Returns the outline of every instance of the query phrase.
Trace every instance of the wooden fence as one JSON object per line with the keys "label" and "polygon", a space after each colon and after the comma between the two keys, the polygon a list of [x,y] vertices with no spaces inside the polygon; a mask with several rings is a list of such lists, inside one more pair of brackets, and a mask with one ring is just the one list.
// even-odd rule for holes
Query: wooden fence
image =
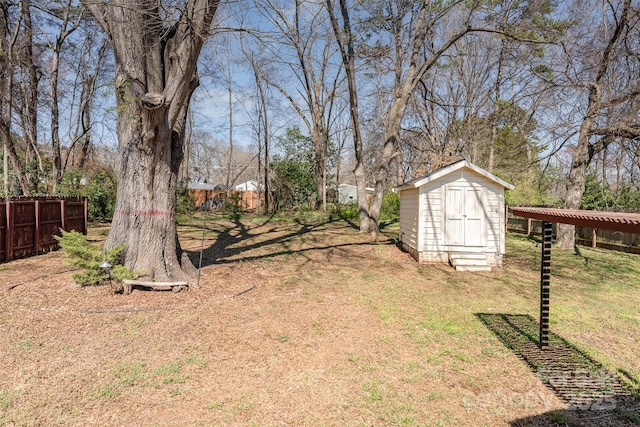
{"label": "wooden fence", "polygon": [[[640,254],[640,234],[625,233],[611,230],[602,230],[585,227],[576,227],[576,243],[583,246],[596,247],[624,252]],[[516,217],[509,212],[507,219],[507,230],[527,234],[542,235],[542,221],[529,218]],[[556,236],[556,225],[554,222],[553,227],[553,235]]]}
{"label": "wooden fence", "polygon": [[13,197],[8,199],[3,199],[0,203],[0,261],[8,261],[50,251],[58,247],[58,241],[53,237],[60,234],[59,229],[67,231],[73,230],[86,234],[87,230],[87,197]]}
{"label": "wooden fence", "polygon": [[[239,208],[245,211],[252,211],[257,209],[258,199],[258,192],[250,190],[244,191],[231,190],[227,192],[222,190],[210,190],[190,189],[188,191],[190,196],[194,198],[196,208],[201,208],[206,207],[212,210],[222,207],[227,203],[237,203]],[[260,199],[261,203],[264,207],[264,193],[260,192]],[[269,203],[273,203],[271,197]]]}

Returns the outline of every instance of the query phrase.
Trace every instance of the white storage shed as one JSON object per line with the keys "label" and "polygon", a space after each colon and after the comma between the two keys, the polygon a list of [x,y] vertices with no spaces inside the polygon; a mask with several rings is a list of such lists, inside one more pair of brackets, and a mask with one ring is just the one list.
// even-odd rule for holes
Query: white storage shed
{"label": "white storage shed", "polygon": [[463,159],[433,172],[397,187],[400,198],[400,240],[402,245],[419,263],[450,263],[458,270],[490,270],[492,266],[501,266],[505,248],[505,212],[504,189],[513,190],[514,186],[483,169]]}

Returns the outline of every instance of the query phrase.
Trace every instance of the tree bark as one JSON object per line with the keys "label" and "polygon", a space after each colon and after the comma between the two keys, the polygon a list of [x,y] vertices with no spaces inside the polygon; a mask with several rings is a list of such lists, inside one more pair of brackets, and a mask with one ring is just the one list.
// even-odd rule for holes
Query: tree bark
{"label": "tree bark", "polygon": [[69,27],[70,21],[72,13],[71,0],[67,0],[63,14],[61,28],[54,44],[52,58],[50,84],[50,98],[51,106],[50,110],[51,118],[51,131],[53,175],[53,183],[52,192],[55,193],[62,177],[63,171],[62,156],[61,151],[59,129],[59,101],[58,97],[59,93],[58,89],[61,51],[66,38],[77,29],[82,19],[83,11],[81,10],[77,17],[75,22]]}
{"label": "tree bark", "polygon": [[22,4],[24,24],[24,36],[25,44],[24,65],[28,71],[28,88],[25,88],[25,83],[22,84],[23,109],[25,105],[26,114],[22,114],[23,128],[24,134],[26,141],[26,151],[25,155],[26,175],[30,190],[36,190],[38,183],[37,178],[37,174],[34,174],[34,160],[37,161],[38,169],[41,173],[44,172],[44,165],[38,147],[38,99],[40,75],[36,64],[34,60],[33,43],[33,25],[31,15],[31,1],[23,1]]}
{"label": "tree bark", "polygon": [[356,163],[354,170],[359,218],[359,222],[360,232],[368,232],[370,228],[369,221],[369,205],[366,193],[366,169],[364,164],[363,147],[358,105],[358,100],[356,80],[355,57],[354,45],[349,12],[346,0],[339,0],[340,7],[343,23],[342,30],[340,27],[333,11],[334,7],[332,0],[326,0],[326,4],[334,34],[339,45],[343,64],[347,78],[350,108],[350,114],[353,130],[354,151]]}
{"label": "tree bark", "polygon": [[124,262],[128,268],[142,272],[145,279],[159,281],[190,281],[194,267],[182,252],[177,236],[176,217],[176,193],[178,172],[183,156],[183,143],[189,100],[198,83],[196,75],[196,63],[219,3],[217,0],[193,0],[186,3],[177,21],[173,23],[163,22],[159,8],[154,1],[132,4],[125,0],[112,1],[106,4],[87,1],[84,3],[112,39],[116,62],[117,131],[119,142],[119,158],[118,185],[115,212],[106,247],[110,248],[125,243]]}
{"label": "tree bark", "polygon": [[[0,6],[0,115],[0,139],[2,139],[4,147],[4,189],[5,195],[9,195],[10,191],[8,176],[8,165],[10,160],[22,190],[25,195],[30,195],[30,189],[23,165],[17,153],[11,133],[12,109],[13,100],[12,96],[13,92],[14,49],[19,33],[20,22],[16,22],[13,28],[10,28],[9,15],[9,6],[7,2],[2,2]],[[22,13],[19,18],[22,19]]]}
{"label": "tree bark", "polygon": [[[401,122],[404,116],[409,100],[409,94],[396,99],[389,111],[387,120],[385,124],[384,138],[385,142],[383,148],[380,158],[376,166],[376,172],[374,192],[370,206],[369,217],[369,232],[374,233],[378,232],[379,221],[384,193],[387,178],[388,178],[392,161],[397,154],[397,148],[400,143],[400,138]],[[408,90],[408,88],[403,89]]]}
{"label": "tree bark", "polygon": [[[566,209],[579,209],[585,188],[586,171],[593,155],[589,149],[589,130],[593,122],[593,119],[585,119],[581,125],[578,142],[576,149],[573,156],[571,167],[566,186],[567,190],[563,207]],[[559,249],[573,249],[575,245],[575,226],[567,224],[557,224],[557,229],[556,244]]]}
{"label": "tree bark", "polygon": [[[95,68],[91,71],[88,60],[83,60],[82,75],[82,89],[80,99],[80,110],[78,119],[80,130],[78,137],[82,136],[82,144],[77,158],[74,162],[74,166],[82,171],[90,156],[92,147],[92,112],[94,97],[99,76],[106,57],[107,50],[109,45],[106,37],[97,51],[97,56],[93,64]],[[93,38],[89,41],[93,42]]]}
{"label": "tree bark", "polygon": [[[615,123],[607,129],[598,129],[596,125],[596,117],[607,113],[607,108],[613,110],[611,103],[605,100],[603,87],[607,82],[609,69],[616,55],[616,47],[624,41],[624,33],[627,26],[632,9],[630,0],[625,0],[619,16],[615,16],[615,25],[598,61],[594,77],[586,86],[588,90],[587,108],[580,127],[577,145],[574,153],[566,187],[566,193],[564,205],[564,209],[579,209],[585,189],[585,179],[587,169],[594,155],[606,148],[611,139],[619,136],[628,137],[637,137],[635,133],[631,135],[624,135],[625,123],[619,117],[607,118]],[[556,244],[559,249],[573,249],[575,245],[575,226],[560,223],[558,227]],[[595,135],[601,135],[600,140],[594,144],[589,141]]]}
{"label": "tree bark", "polygon": [[[399,61],[393,71],[395,76],[394,98],[386,113],[386,118],[383,122],[384,128],[384,147],[376,163],[375,189],[369,211],[368,232],[377,233],[386,182],[388,178],[392,161],[399,156],[397,149],[400,145],[401,125],[410,99],[418,84],[426,74],[437,62],[444,53],[469,33],[475,31],[470,25],[462,26],[458,32],[451,35],[437,48],[425,55],[424,47],[429,33],[429,29],[433,23],[430,19],[437,19],[427,15],[431,5],[427,2],[423,2],[416,13],[413,33],[410,37],[411,43],[406,52],[398,51],[398,55],[402,54],[406,56],[408,64],[404,70],[401,64],[405,61]],[[403,25],[398,25],[397,32],[401,29]]]}
{"label": "tree bark", "polygon": [[506,46],[504,40],[501,40],[501,46],[498,58],[496,76],[494,88],[494,99],[493,114],[491,118],[491,135],[488,150],[489,150],[487,164],[487,170],[492,173],[494,168],[495,146],[497,141],[498,127],[498,123],[500,111],[500,101],[501,97],[500,90],[502,83],[502,71]]}
{"label": "tree bark", "polygon": [[[336,93],[339,71],[338,70],[331,86],[327,85],[331,68],[332,47],[331,34],[323,32],[317,28],[317,15],[322,9],[309,8],[303,0],[296,0],[291,8],[279,9],[272,1],[256,2],[268,11],[263,15],[279,30],[279,42],[295,51],[295,59],[290,62],[284,60],[280,63],[292,70],[295,78],[302,88],[296,95],[261,72],[261,77],[270,85],[278,90],[291,104],[305,124],[314,143],[314,174],[316,194],[315,207],[319,208],[326,204],[326,170],[328,137],[333,99]],[[327,36],[322,46],[321,37]]]}

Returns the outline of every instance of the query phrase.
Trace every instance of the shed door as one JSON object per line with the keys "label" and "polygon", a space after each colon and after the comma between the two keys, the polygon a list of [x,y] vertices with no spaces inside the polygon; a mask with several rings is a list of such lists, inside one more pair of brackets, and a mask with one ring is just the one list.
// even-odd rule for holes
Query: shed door
{"label": "shed door", "polygon": [[483,191],[481,188],[467,187],[448,187],[446,193],[446,203],[445,210],[446,222],[445,226],[446,240],[446,244],[452,246],[484,246],[483,235],[484,235],[483,226]]}

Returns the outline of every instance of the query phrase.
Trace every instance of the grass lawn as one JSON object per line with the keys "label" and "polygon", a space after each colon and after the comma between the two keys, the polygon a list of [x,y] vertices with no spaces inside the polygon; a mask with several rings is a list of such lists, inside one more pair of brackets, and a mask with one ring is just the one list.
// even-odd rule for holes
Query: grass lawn
{"label": "grass lawn", "polygon": [[[135,291],[130,295],[113,294],[108,286],[75,288],[61,252],[0,264],[0,344],[3,366],[0,372],[0,425],[132,426],[394,426],[599,425],[613,425],[602,411],[565,411],[566,403],[544,381],[530,347],[538,314],[540,246],[525,236],[508,234],[505,267],[488,273],[457,272],[445,265],[419,265],[395,246],[396,225],[387,226],[377,238],[361,234],[344,220],[255,218],[206,220],[200,286],[181,293]],[[557,335],[559,348],[570,349],[560,357],[583,357],[590,369],[613,373],[631,389],[640,384],[640,256],[583,248],[580,255],[552,250],[551,331]],[[202,217],[182,220],[180,230],[182,244],[197,265],[202,245]],[[614,412],[615,423],[640,423],[635,407],[618,406]],[[510,322],[506,333],[516,332],[520,345],[500,334],[498,321]],[[89,230],[93,240],[102,241],[105,227]]]}

